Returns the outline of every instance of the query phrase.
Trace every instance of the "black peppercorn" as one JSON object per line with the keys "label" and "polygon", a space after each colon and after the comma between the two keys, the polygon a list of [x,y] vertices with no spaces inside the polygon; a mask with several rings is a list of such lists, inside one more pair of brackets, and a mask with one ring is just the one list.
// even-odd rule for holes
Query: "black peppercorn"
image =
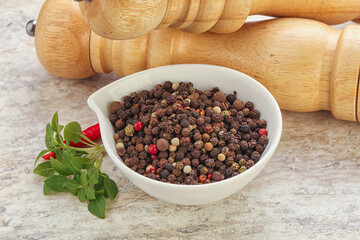
{"label": "black peppercorn", "polygon": [[183,183],[184,181],[183,177],[182,176],[178,176],[176,180],[180,183]]}
{"label": "black peppercorn", "polygon": [[256,151],[254,151],[251,155],[251,159],[255,162],[259,161],[260,157],[260,153]]}
{"label": "black peppercorn", "polygon": [[228,167],[227,169],[226,167],[225,174],[226,178],[228,178],[232,177],[233,172],[234,174],[234,169],[230,167]]}
{"label": "black peppercorn", "polygon": [[245,104],[245,108],[252,109],[254,108],[254,106],[252,102],[251,101],[247,101]]}
{"label": "black peppercorn", "polygon": [[169,175],[170,174],[168,170],[165,169],[160,172],[160,177],[163,178],[167,178]]}
{"label": "black peppercorn", "polygon": [[180,123],[181,127],[185,128],[189,127],[190,123],[188,119],[182,119]]}
{"label": "black peppercorn", "polygon": [[210,139],[210,143],[211,142],[213,146],[217,146],[219,142],[219,141],[217,137],[213,137]]}
{"label": "black peppercorn", "polygon": [[169,162],[165,159],[161,159],[158,164],[159,168],[165,168],[165,165]]}
{"label": "black peppercorn", "polygon": [[221,173],[218,171],[214,171],[212,175],[212,176],[211,180],[216,181],[220,181],[221,179]]}
{"label": "black peppercorn", "polygon": [[210,159],[206,159],[205,162],[205,166],[209,168],[214,168],[215,166],[215,160],[211,158]]}
{"label": "black peppercorn", "polygon": [[191,163],[192,167],[197,168],[199,165],[200,164],[199,159],[192,159]]}
{"label": "black peppercorn", "polygon": [[160,128],[159,127],[155,127],[151,129],[152,135],[154,136],[158,136],[160,132]]}
{"label": "black peppercorn", "polygon": [[193,181],[193,178],[189,176],[187,177],[186,177],[184,182],[186,185],[190,185]]}
{"label": "black peppercorn", "polygon": [[240,131],[245,132],[243,133],[248,133],[250,130],[250,126],[246,123],[242,123],[240,126]]}
{"label": "black peppercorn", "polygon": [[247,161],[246,162],[246,167],[249,169],[250,168],[255,164],[253,160],[249,160]]}
{"label": "black peppercorn", "polygon": [[176,152],[176,157],[175,157],[177,161],[181,161],[184,157],[185,154],[183,152],[179,151]]}
{"label": "black peppercorn", "polygon": [[176,134],[180,134],[182,129],[181,125],[180,124],[176,124],[174,127],[174,130]]}
{"label": "black peppercorn", "polygon": [[260,153],[262,153],[264,150],[264,146],[260,144],[257,144],[256,147],[256,151]]}
{"label": "black peppercorn", "polygon": [[258,141],[258,143],[264,146],[268,143],[268,137],[264,135],[260,136],[260,137]]}
{"label": "black peppercorn", "polygon": [[165,168],[170,174],[173,170],[173,165],[171,163],[167,163],[165,166]]}
{"label": "black peppercorn", "polygon": [[232,157],[227,157],[225,161],[225,163],[229,166],[231,166],[234,162],[234,158]]}
{"label": "black peppercorn", "polygon": [[254,149],[256,147],[257,143],[258,142],[254,139],[252,139],[248,142],[248,146],[250,149]]}
{"label": "black peppercorn", "polygon": [[[123,98],[123,103],[114,101],[110,106],[110,120],[115,129],[114,140],[122,144],[117,151],[127,165],[133,170],[148,177],[161,181],[179,184],[197,184],[214,182],[237,175],[254,165],[258,161],[268,141],[267,136],[259,136],[258,131],[262,128],[266,128],[267,123],[264,119],[260,119],[260,113],[251,102],[244,103],[236,97],[236,93],[227,95],[220,91],[217,87],[204,92],[193,88],[192,83],[173,83],[166,81],[164,85],[158,84],[151,91],[143,90],[138,93],[134,92]],[[133,126],[136,121],[142,122],[144,126],[142,130],[126,135],[124,130],[125,126]],[[157,159],[152,160],[149,153],[144,150],[151,144],[156,144],[158,148]],[[157,169],[155,173],[145,174],[146,169],[150,164]],[[207,180],[206,174],[215,174]],[[201,182],[197,175],[206,175],[201,177]]]}

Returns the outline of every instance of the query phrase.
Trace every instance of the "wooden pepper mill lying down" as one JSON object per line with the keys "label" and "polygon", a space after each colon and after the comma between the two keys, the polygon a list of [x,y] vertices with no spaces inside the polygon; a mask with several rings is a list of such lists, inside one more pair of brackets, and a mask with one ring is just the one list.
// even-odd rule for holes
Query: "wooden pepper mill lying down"
{"label": "wooden pepper mill lying down", "polygon": [[167,27],[173,28],[195,33],[202,33],[208,30],[217,33],[231,33],[236,31],[242,26],[249,15],[259,14],[273,16],[281,16],[309,18],[329,24],[337,24],[360,18],[360,0],[242,0],[134,0],[130,1],[110,0],[75,0],[80,2],[80,6],[83,16],[94,32],[103,37],[111,39],[127,39],[142,36],[154,29],[161,29]]}
{"label": "wooden pepper mill lying down", "polygon": [[247,24],[237,32],[230,34],[217,34],[213,33],[195,34],[187,33],[175,30],[157,30],[137,39],[114,41],[102,38],[90,30],[80,13],[78,5],[71,0],[47,0],[44,5],[39,15],[35,35],[36,50],[40,61],[45,68],[54,75],[66,78],[85,78],[98,73],[107,73],[113,70],[120,76],[131,74],[149,68],[171,64],[192,63],[198,63],[219,65],[238,70],[251,76],[264,85],[274,96],[282,109],[303,112],[322,110],[330,110],[336,118],[352,121],[358,121],[360,114],[359,79],[360,53],[360,25],[347,26],[343,31],[335,30],[324,24],[312,20],[284,18],[255,23]]}

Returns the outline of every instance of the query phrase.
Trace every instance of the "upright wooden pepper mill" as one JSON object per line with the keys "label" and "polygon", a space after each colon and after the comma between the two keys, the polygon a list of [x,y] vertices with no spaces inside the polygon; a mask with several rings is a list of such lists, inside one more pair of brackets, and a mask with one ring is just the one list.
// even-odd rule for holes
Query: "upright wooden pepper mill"
{"label": "upright wooden pepper mill", "polygon": [[[303,112],[322,110],[330,110],[336,118],[357,122],[360,116],[359,77],[360,55],[360,26],[356,25],[346,27],[343,31],[335,30],[324,24],[313,20],[284,18],[261,22],[245,24],[243,28],[233,34],[217,34],[213,33],[195,34],[187,33],[175,30],[156,30],[147,35],[135,39],[114,41],[103,38],[91,31],[81,15],[78,6],[71,0],[47,0],[40,12],[35,34],[36,50],[40,61],[47,70],[55,75],[66,78],[85,78],[97,73],[107,73],[114,70],[118,75],[122,76],[146,69],[170,64],[191,63],[199,63],[219,65],[238,70],[253,77],[264,85],[274,96],[282,109]],[[29,23],[28,29],[33,29]]]}
{"label": "upright wooden pepper mill", "polygon": [[208,30],[217,33],[231,33],[236,31],[242,26],[249,15],[259,14],[273,16],[281,16],[309,18],[329,24],[337,24],[358,18],[360,18],[360,0],[134,0],[130,1],[114,0],[75,0],[80,2],[80,6],[83,16],[94,32],[103,37],[111,39],[127,39],[142,36],[154,29],[161,29],[168,27],[195,33],[202,33]]}

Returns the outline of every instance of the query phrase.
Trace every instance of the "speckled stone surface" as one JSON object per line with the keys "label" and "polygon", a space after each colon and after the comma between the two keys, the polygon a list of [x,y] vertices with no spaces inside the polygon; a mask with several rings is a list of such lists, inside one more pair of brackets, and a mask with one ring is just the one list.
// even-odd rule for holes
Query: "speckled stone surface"
{"label": "speckled stone surface", "polygon": [[102,76],[98,75],[86,80],[68,80],[55,77],[46,72],[37,60],[34,47],[34,39],[27,36],[24,31],[24,25],[30,19],[36,17],[43,1],[39,0],[0,1],[0,71],[1,75],[0,90],[0,239],[204,239],[360,239],[360,233],[360,124],[336,120],[329,112],[305,113],[296,113],[283,111],[284,127],[282,140],[273,158],[261,173],[241,191],[226,199],[215,204],[200,206],[179,206],[166,203],[149,196],[137,188],[121,175],[109,158],[105,159],[103,168],[119,185],[119,197],[107,208],[107,218],[103,221],[89,214],[85,203],[81,203],[71,194],[58,194],[47,196],[42,195],[42,178],[32,173],[34,160],[38,152],[44,148],[44,140],[45,126],[55,111],[59,110],[61,123],[76,119],[84,126],[88,126],[98,121],[86,103],[87,96],[118,77],[114,75]]}

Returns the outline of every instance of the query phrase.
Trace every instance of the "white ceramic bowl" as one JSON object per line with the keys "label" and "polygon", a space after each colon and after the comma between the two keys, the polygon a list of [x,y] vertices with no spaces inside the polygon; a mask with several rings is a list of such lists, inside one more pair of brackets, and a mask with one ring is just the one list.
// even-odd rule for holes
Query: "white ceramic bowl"
{"label": "white ceramic bowl", "polygon": [[[100,125],[102,140],[108,154],[125,177],[138,187],[147,193],[157,198],[171,203],[187,205],[193,205],[211,203],[225,198],[238,191],[247,184],[263,169],[270,159],[278,145],[281,137],[282,129],[282,119],[280,110],[278,104],[268,90],[255,80],[247,75],[231,69],[217,66],[197,64],[186,64],[182,65],[173,65],[155,68],[133,74],[116,81],[102,88],[90,96],[88,100],[88,105],[97,115]],[[127,167],[118,155],[115,147],[115,143],[113,139],[114,131],[113,127],[109,120],[108,104],[115,100],[122,100],[122,97],[136,91],[145,89],[149,90],[159,83],[163,83],[168,80],[173,82],[188,81],[193,83],[195,88],[202,90],[206,90],[218,86],[220,90],[228,94],[232,93],[236,90],[238,98],[244,101],[252,101],[257,109],[261,112],[261,117],[268,122],[267,129],[269,133],[269,142],[259,161],[254,166],[243,173],[236,176],[219,182],[202,185],[180,185],[162,182],[150,179],[139,174]]]}

